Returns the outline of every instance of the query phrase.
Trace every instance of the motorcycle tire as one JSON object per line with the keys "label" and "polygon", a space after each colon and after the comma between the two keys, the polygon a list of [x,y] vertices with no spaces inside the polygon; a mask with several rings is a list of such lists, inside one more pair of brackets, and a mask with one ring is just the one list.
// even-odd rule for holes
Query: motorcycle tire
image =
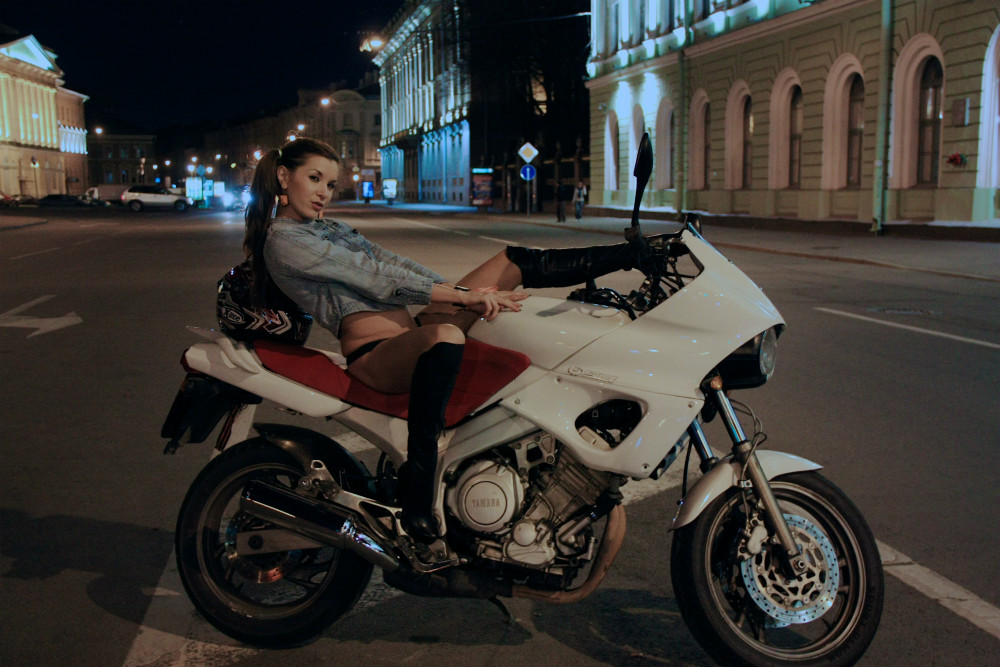
{"label": "motorcycle tire", "polygon": [[305,471],[293,457],[260,437],[235,445],[211,461],[199,474],[188,491],[179,513],[175,538],[176,557],[183,586],[198,610],[216,629],[246,644],[271,648],[296,646],[308,643],[354,606],[369,582],[373,566],[352,552],[331,547],[305,548],[254,555],[238,554],[237,540],[247,532],[271,529],[273,525],[245,514],[238,508],[243,487],[250,481],[261,480],[293,490]]}
{"label": "motorcycle tire", "polygon": [[873,639],[879,625],[884,597],[884,578],[876,542],[861,513],[838,487],[813,471],[779,476],[770,483],[808,566],[798,580],[786,580],[778,565],[780,558],[770,555],[771,541],[762,542],[756,555],[748,548],[746,512],[753,502],[747,503],[741,491],[734,488],[713,501],[695,521],[677,530],[672,545],[672,583],[683,619],[699,643],[720,665],[753,665],[759,667],[849,666],[859,660]]}

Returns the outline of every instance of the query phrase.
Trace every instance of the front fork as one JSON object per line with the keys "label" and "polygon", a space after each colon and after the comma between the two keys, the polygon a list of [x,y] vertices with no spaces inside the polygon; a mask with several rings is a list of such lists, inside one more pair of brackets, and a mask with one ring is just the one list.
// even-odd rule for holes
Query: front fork
{"label": "front fork", "polygon": [[[714,399],[720,415],[733,442],[733,458],[743,466],[744,475],[740,482],[749,481],[763,507],[765,518],[771,529],[777,536],[792,573],[796,575],[804,571],[806,565],[758,459],[751,442],[747,439],[730,400],[724,391],[720,376],[715,376],[707,384],[706,393]],[[718,460],[714,455],[698,422],[694,421],[689,429],[692,444],[702,461],[701,467],[703,472],[712,467]]]}

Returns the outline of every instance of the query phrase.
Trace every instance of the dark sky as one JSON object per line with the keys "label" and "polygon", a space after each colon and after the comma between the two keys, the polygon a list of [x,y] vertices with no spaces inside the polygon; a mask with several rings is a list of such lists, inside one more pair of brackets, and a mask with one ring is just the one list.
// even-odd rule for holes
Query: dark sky
{"label": "dark sky", "polygon": [[239,2],[212,0],[119,1],[2,0],[0,22],[34,37],[57,54],[57,65],[64,71],[65,87],[90,96],[85,107],[89,126],[119,118],[146,132],[173,125],[249,117],[262,110],[295,105],[298,88],[319,88],[344,79],[357,80],[371,64],[368,55],[359,51],[361,31],[381,29],[403,4],[403,0],[280,0]]}

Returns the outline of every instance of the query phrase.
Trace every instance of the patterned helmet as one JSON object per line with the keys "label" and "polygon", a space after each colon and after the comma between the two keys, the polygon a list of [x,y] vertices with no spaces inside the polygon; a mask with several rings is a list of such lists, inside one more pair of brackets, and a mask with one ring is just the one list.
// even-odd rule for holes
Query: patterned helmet
{"label": "patterned helmet", "polygon": [[278,342],[303,345],[308,337],[313,318],[287,296],[267,277],[263,307],[254,305],[252,295],[253,272],[252,264],[250,259],[232,268],[218,283],[216,311],[222,331],[234,338],[245,341],[264,338]]}

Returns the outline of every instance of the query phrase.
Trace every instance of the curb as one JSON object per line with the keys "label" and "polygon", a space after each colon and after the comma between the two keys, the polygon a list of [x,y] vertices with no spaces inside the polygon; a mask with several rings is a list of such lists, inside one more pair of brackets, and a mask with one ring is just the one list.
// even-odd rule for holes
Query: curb
{"label": "curb", "polygon": [[5,224],[0,221],[0,232],[4,231],[25,228],[49,223],[48,219],[40,219],[38,220],[33,220],[17,223]]}
{"label": "curb", "polygon": [[[806,232],[862,236],[874,236],[871,223],[846,220],[829,219],[810,221],[793,218],[769,217],[764,218],[745,215],[720,215],[702,211],[693,211],[701,217],[704,224],[726,227],[734,227],[772,231]],[[893,237],[1000,243],[1000,228],[968,225],[938,225],[919,223],[888,223],[881,234]],[[584,212],[599,217],[631,218],[631,211],[610,207],[593,206],[584,208]],[[641,209],[640,213],[643,220],[676,221],[677,213]]]}

